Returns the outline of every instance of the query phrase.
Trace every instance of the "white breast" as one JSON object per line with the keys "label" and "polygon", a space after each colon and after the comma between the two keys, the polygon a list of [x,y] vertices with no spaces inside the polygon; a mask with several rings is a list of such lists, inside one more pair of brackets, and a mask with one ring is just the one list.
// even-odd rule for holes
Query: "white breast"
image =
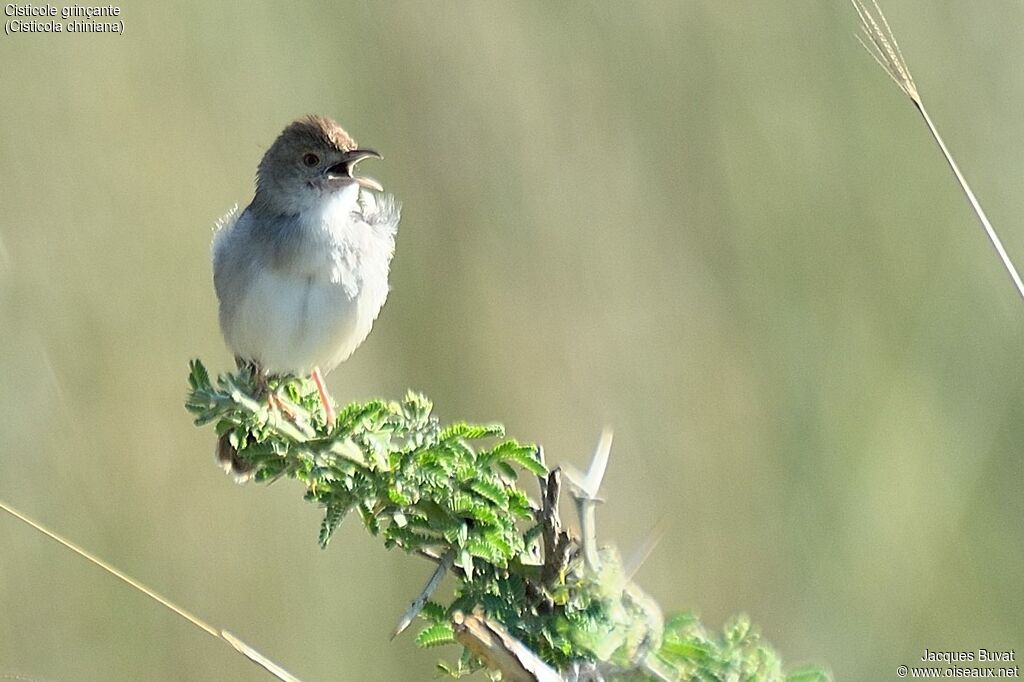
{"label": "white breast", "polygon": [[327,371],[348,358],[367,336],[387,296],[389,264],[394,247],[393,230],[383,232],[366,223],[357,210],[358,189],[355,185],[337,194],[318,211],[303,220],[300,258],[289,268],[255,267],[248,279],[235,314],[223,325],[228,344],[237,355],[257,362],[270,372],[308,375],[315,366]]}

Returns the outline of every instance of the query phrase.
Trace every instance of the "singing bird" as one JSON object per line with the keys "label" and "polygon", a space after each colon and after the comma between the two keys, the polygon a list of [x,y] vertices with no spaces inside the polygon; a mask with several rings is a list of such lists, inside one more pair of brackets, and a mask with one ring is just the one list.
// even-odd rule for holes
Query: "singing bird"
{"label": "singing bird", "polygon": [[[322,376],[351,356],[367,336],[386,299],[389,288],[388,279],[401,207],[374,179],[354,175],[355,165],[367,158],[382,158],[376,151],[361,148],[333,119],[313,114],[288,124],[266,152],[257,169],[255,197],[243,211],[233,210],[221,220],[213,238],[212,259],[221,330],[239,365],[252,364],[259,376],[286,374],[312,377],[320,393],[329,427],[334,425],[335,413]],[[218,461],[239,480],[247,479],[251,471],[224,436],[217,446]]]}

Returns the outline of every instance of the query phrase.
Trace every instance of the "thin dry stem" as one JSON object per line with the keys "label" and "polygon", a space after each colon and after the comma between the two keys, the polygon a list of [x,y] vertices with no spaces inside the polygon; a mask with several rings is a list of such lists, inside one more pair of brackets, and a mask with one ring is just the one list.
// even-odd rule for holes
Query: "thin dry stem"
{"label": "thin dry stem", "polygon": [[218,629],[202,620],[103,560],[54,532],[0,500],[0,508],[4,511],[75,553],[149,597],[212,636],[226,643],[234,649],[284,682],[300,682],[300,680],[227,631]]}
{"label": "thin dry stem", "polygon": [[858,40],[897,85],[912,101],[924,120],[929,132],[939,147],[977,218],[984,229],[988,238],[1013,282],[1020,296],[1024,299],[1024,283],[982,207],[966,180],[927,112],[915,83],[889,25],[876,0],[871,0],[873,12],[860,0],[851,0],[861,22],[861,29],[864,37],[857,36]]}

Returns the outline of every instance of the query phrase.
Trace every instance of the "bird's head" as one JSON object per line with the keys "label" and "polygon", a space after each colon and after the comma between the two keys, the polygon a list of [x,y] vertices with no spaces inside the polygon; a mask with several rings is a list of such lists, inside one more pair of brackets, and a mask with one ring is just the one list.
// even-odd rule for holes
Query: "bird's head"
{"label": "bird's head", "polygon": [[286,127],[267,151],[260,163],[257,174],[257,193],[266,202],[284,212],[302,212],[337,192],[350,188],[362,187],[382,191],[381,185],[373,178],[354,176],[355,165],[365,158],[383,158],[372,149],[360,149],[352,138],[334,121],[325,117],[312,115],[295,121]]}

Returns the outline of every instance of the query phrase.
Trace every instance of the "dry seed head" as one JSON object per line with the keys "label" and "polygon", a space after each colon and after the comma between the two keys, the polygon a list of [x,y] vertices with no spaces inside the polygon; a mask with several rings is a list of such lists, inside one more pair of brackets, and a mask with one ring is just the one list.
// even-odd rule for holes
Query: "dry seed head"
{"label": "dry seed head", "polygon": [[851,0],[860,18],[863,36],[857,35],[858,40],[903,92],[918,105],[922,104],[916,86],[888,23],[876,0],[871,0],[874,13],[860,0]]}

